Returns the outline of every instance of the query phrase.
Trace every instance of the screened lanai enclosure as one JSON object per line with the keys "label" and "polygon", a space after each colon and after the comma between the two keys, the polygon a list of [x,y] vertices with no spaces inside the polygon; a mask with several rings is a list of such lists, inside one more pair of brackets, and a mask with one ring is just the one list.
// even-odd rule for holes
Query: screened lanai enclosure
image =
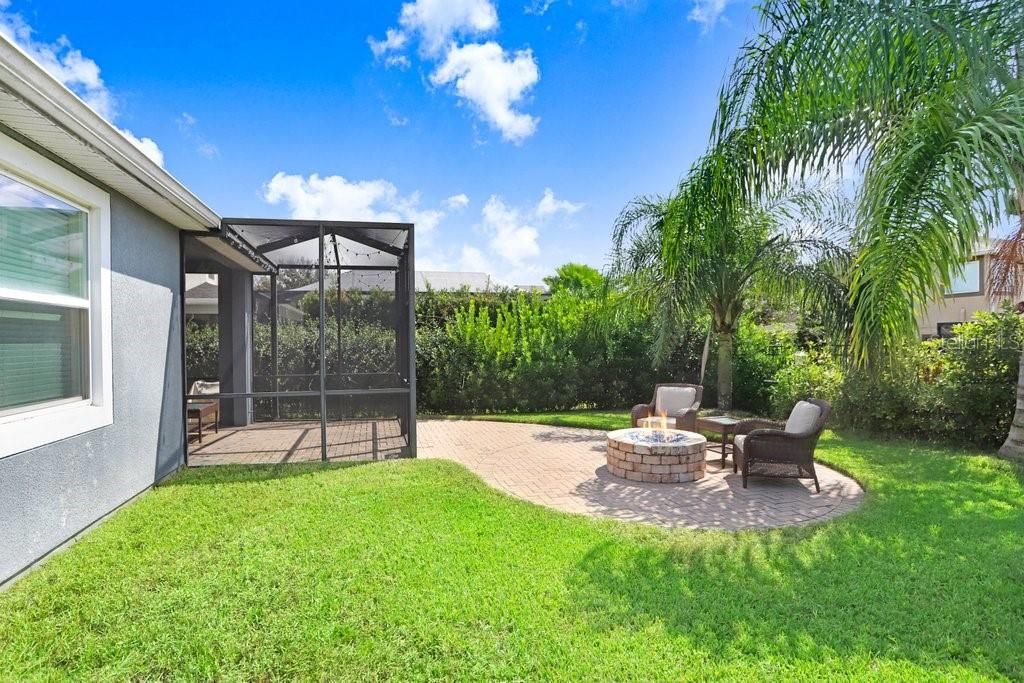
{"label": "screened lanai enclosure", "polygon": [[415,456],[414,226],[405,224],[291,220],[225,219],[218,233],[184,235],[182,246],[185,409],[189,465],[361,460]]}

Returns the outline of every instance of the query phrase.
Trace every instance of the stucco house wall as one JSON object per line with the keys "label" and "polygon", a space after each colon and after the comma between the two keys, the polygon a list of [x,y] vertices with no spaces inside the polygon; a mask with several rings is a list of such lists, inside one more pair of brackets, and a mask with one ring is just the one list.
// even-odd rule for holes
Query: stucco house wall
{"label": "stucco house wall", "polygon": [[0,459],[0,583],[11,577],[179,467],[183,462],[182,385],[180,314],[179,236],[177,229],[122,196],[111,192],[111,298],[113,398],[113,425]]}
{"label": "stucco house wall", "polygon": [[977,312],[988,312],[998,310],[1004,300],[1014,305],[1024,298],[1024,292],[991,295],[988,291],[993,258],[991,253],[992,245],[986,243],[975,257],[979,262],[980,286],[976,292],[943,296],[941,300],[929,303],[920,310],[917,317],[919,334],[924,338],[937,336],[939,323],[959,323],[969,321]]}

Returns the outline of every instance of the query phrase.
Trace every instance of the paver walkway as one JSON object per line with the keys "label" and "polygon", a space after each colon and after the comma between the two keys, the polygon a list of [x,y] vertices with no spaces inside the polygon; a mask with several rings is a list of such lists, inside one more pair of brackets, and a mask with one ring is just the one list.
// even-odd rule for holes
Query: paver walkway
{"label": "paver walkway", "polygon": [[418,422],[418,456],[422,458],[448,458],[464,465],[493,486],[516,497],[564,511],[653,524],[661,526],[732,530],[776,527],[817,522],[847,513],[862,503],[863,489],[852,479],[820,464],[816,465],[822,493],[815,493],[812,481],[750,477],[747,489],[743,489],[740,475],[732,473],[731,461],[722,470],[718,453],[708,455],[706,476],[697,482],[681,484],[650,484],[625,481],[608,473],[605,463],[606,434],[600,431],[526,424],[457,420],[423,420]]}

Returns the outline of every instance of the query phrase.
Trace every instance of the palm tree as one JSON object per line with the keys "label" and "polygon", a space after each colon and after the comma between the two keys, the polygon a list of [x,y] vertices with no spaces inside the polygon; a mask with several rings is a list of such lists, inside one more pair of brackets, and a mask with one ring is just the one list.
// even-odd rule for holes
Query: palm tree
{"label": "palm tree", "polygon": [[[854,265],[850,294],[852,359],[859,364],[873,364],[916,332],[915,313],[924,302],[940,297],[980,239],[990,236],[1003,222],[1009,201],[1024,185],[1024,83],[1019,76],[1018,59],[1024,23],[1024,0],[952,0],[940,3],[917,0],[766,0],[761,9],[760,31],[744,47],[724,91],[711,146],[741,139],[745,151],[739,182],[748,200],[769,193],[780,180],[817,174],[857,160],[865,175],[858,197],[857,240],[862,246]],[[1024,379],[1022,375],[1017,421],[1002,453],[1024,457]],[[1024,227],[1011,237],[1010,253],[1021,253]]]}
{"label": "palm tree", "polygon": [[844,251],[834,239],[835,227],[827,220],[830,195],[818,189],[780,192],[757,204],[741,204],[730,201],[736,194],[730,169],[735,167],[726,148],[720,148],[699,160],[674,194],[668,197],[638,197],[621,213],[614,230],[614,275],[626,283],[624,303],[651,311],[657,324],[656,361],[663,361],[673,348],[676,335],[684,320],[711,315],[711,330],[718,342],[717,383],[718,408],[732,409],[733,387],[733,357],[736,332],[752,293],[758,292],[779,300],[802,294],[806,303],[821,305],[832,313],[844,307],[846,289],[834,271],[820,265],[842,259]]}

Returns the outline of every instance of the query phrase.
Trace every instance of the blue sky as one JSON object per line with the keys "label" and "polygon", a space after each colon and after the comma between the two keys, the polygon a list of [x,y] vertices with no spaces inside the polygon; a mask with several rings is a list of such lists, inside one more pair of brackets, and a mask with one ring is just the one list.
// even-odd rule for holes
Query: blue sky
{"label": "blue sky", "polygon": [[139,144],[221,215],[413,220],[418,226],[419,268],[487,270],[509,284],[534,284],[564,261],[579,260],[600,267],[606,263],[612,222],[634,195],[668,191],[704,147],[722,77],[751,25],[753,15],[747,0],[437,0],[301,3],[118,2],[90,3],[47,0],[0,0],[0,27]]}

